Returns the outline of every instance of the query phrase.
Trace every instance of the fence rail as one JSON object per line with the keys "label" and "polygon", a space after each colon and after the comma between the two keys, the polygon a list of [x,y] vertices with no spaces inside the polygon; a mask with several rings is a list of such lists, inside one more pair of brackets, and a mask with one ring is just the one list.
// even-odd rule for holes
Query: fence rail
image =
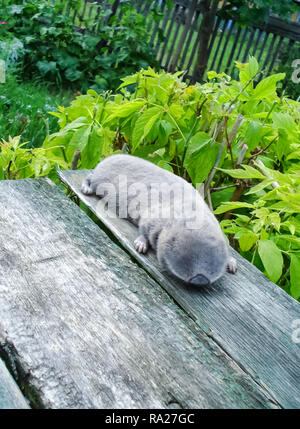
{"label": "fence rail", "polygon": [[[300,57],[300,22],[286,22],[276,17],[271,17],[268,23],[262,26],[254,24],[250,27],[241,28],[237,23],[230,19],[223,19],[217,16],[214,22],[213,30],[209,36],[209,57],[205,69],[206,71],[214,69],[218,72],[225,72],[234,76],[235,71],[234,66],[235,61],[245,62],[250,54],[256,57],[267,74],[271,73],[282,49],[298,48]],[[174,7],[169,10],[165,0],[157,0],[151,1],[135,0],[137,10],[147,18],[148,24],[148,31],[151,36],[151,43],[161,67],[168,71],[185,70],[187,78],[193,80],[200,44],[200,32],[201,24],[205,10],[205,0],[196,1],[192,0],[173,0]],[[120,0],[115,0],[112,4],[107,0],[81,0],[80,7],[76,8],[63,0],[52,0],[53,3],[66,3],[66,10],[73,20],[74,25],[97,34],[101,32],[102,25],[113,15],[121,16]],[[152,9],[155,8],[163,14],[163,18],[157,23],[152,17]]]}

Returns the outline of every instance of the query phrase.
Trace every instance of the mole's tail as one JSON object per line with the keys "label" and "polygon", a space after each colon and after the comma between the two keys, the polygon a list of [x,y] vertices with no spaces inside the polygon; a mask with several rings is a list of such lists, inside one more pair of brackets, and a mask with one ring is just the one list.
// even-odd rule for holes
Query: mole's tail
{"label": "mole's tail", "polygon": [[81,192],[86,195],[90,195],[94,193],[93,188],[91,185],[91,182],[92,174],[89,174],[84,180],[81,186]]}

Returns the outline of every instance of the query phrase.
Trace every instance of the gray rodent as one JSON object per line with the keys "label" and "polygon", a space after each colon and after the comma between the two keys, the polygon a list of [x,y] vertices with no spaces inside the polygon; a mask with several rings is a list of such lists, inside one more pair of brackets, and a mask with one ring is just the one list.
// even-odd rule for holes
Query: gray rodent
{"label": "gray rodent", "polygon": [[139,227],[139,235],[134,242],[135,249],[141,253],[146,253],[150,245],[156,252],[159,263],[166,270],[178,278],[188,283],[202,286],[211,284],[220,278],[227,271],[234,274],[237,269],[237,262],[230,254],[230,250],[217,220],[195,188],[184,179],[143,159],[129,155],[118,154],[110,156],[99,163],[83,182],[81,190],[86,195],[94,194],[106,199],[107,204],[115,208],[116,215],[126,218]]}

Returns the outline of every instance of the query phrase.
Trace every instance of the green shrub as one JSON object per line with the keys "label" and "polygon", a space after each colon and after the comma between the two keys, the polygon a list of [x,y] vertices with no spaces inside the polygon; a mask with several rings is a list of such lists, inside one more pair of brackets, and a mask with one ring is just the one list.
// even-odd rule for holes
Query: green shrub
{"label": "green shrub", "polygon": [[[299,298],[299,257],[300,187],[299,175],[300,144],[300,104],[283,96],[279,98],[276,91],[277,83],[284,79],[285,74],[276,74],[263,79],[255,86],[254,81],[260,73],[256,58],[250,57],[248,64],[237,64],[239,71],[239,81],[235,81],[223,73],[208,72],[209,82],[201,85],[189,86],[181,80],[181,74],[157,73],[150,68],[123,79],[119,95],[108,93],[101,95],[92,90],[74,100],[69,108],[60,108],[60,113],[52,113],[59,118],[60,131],[46,138],[43,147],[59,156],[62,152],[70,165],[76,149],[81,151],[80,168],[92,168],[104,157],[121,151],[130,153],[149,160],[184,177],[196,186],[202,182],[209,204],[214,206],[218,215],[228,211],[222,225],[232,244],[271,279],[283,287],[297,299]],[[256,169],[257,163],[262,163],[262,172]],[[277,266],[272,268],[271,260],[273,256]],[[240,208],[235,216],[229,211]],[[278,187],[272,191],[274,181],[278,182]]]}
{"label": "green shrub", "polygon": [[[291,155],[291,159],[295,158],[299,161],[289,169],[290,173],[284,173],[268,168],[261,164],[255,169],[245,165],[243,170],[223,170],[233,177],[246,179],[250,188],[243,198],[243,202],[223,202],[214,213],[219,214],[232,210],[239,209],[239,213],[234,215],[235,219],[226,219],[221,222],[221,226],[226,234],[231,234],[237,242],[239,252],[262,270],[273,282],[277,282],[296,299],[300,299],[300,187],[299,150],[297,154]],[[255,180],[260,180],[258,184],[254,185]]]}
{"label": "green shrub", "polygon": [[[116,88],[120,83],[120,77],[134,72],[142,67],[155,64],[155,58],[149,43],[149,35],[147,31],[145,18],[140,13],[139,15],[127,0],[122,6],[122,18],[112,17],[109,22],[101,24],[101,32],[97,34],[76,30],[73,25],[70,15],[64,12],[65,2],[59,2],[54,5],[49,1],[28,0],[20,4],[10,4],[5,11],[4,18],[8,23],[0,28],[2,39],[9,40],[16,38],[25,46],[22,58],[22,76],[31,79],[34,74],[58,87],[62,85],[83,90],[92,87],[96,89]],[[105,10],[99,18],[103,18],[108,14]],[[77,5],[78,1],[72,1],[73,7]]]}
{"label": "green shrub", "polygon": [[42,148],[29,149],[24,147],[26,143],[21,144],[20,137],[10,138],[7,141],[3,140],[0,143],[0,180],[8,180],[28,178],[35,178],[51,174],[53,174],[55,165],[57,165],[63,168],[67,168],[68,167],[67,163],[62,160],[61,157],[55,157],[51,151],[48,151]]}

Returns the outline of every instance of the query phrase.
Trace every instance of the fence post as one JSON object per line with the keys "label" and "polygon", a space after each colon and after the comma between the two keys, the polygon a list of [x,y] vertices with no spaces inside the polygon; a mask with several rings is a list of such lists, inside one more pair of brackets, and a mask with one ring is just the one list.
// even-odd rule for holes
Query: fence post
{"label": "fence post", "polygon": [[191,26],[194,14],[196,13],[197,5],[198,7],[199,0],[192,0],[192,2],[190,6],[189,5],[188,15],[186,19],[186,21],[181,37],[174,55],[169,69],[172,73],[175,71],[183,46],[188,32]]}
{"label": "fence post", "polygon": [[197,81],[202,82],[203,78],[207,65],[210,53],[208,49],[209,43],[213,30],[215,19],[216,13],[218,9],[218,0],[204,0],[204,9],[202,21],[200,26],[199,35],[199,45],[196,64],[194,69],[193,76],[193,81]]}
{"label": "fence post", "polygon": [[111,12],[108,17],[106,22],[110,22],[109,21],[116,13],[120,4],[120,0],[115,0],[113,4],[112,3]]}

